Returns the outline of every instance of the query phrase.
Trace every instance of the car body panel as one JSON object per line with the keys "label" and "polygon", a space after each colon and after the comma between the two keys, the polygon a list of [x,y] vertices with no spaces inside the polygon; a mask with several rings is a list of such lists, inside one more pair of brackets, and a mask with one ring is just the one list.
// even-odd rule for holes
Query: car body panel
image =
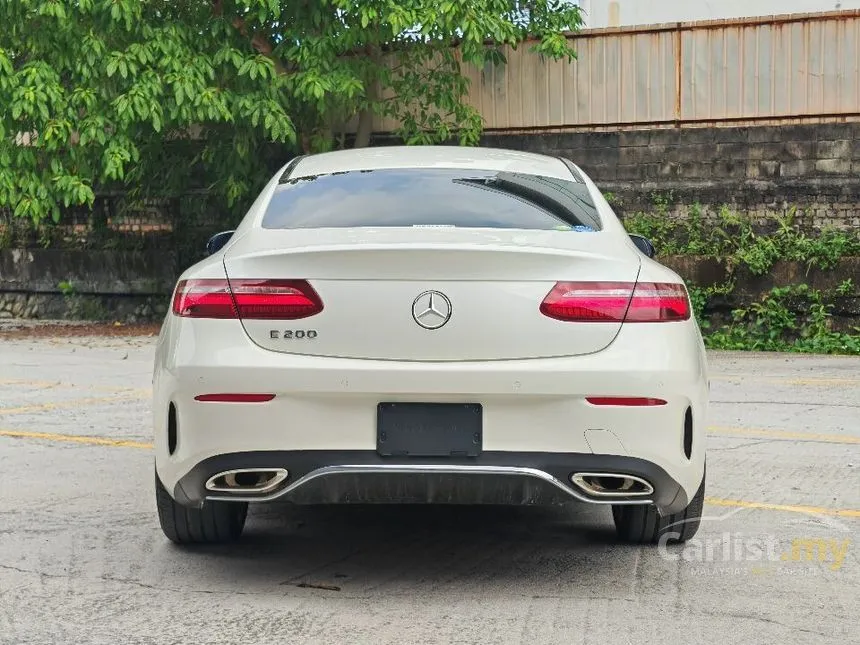
{"label": "car body panel", "polygon": [[[483,407],[483,449],[498,464],[535,466],[537,455],[567,456],[570,463],[627,459],[652,465],[682,490],[677,499],[691,499],[703,481],[708,393],[707,366],[701,334],[694,319],[656,323],[565,323],[540,315],[539,303],[556,281],[597,280],[684,283],[677,274],[639,252],[588,175],[560,160],[507,151],[396,148],[312,156],[287,165],[271,179],[223,249],[186,270],[180,279],[271,278],[308,279],[326,305],[321,314],[297,321],[201,320],[168,314],[159,336],[154,369],[153,416],[157,473],[168,491],[176,491],[181,480],[221,456],[280,454],[360,454],[375,464],[377,405],[381,402],[480,403]],[[268,202],[285,172],[312,173],[371,167],[409,167],[412,163],[430,167],[495,167],[562,177],[573,167],[590,190],[604,227],[598,232],[500,230],[455,228],[262,230],[260,224]],[[454,308],[450,321],[440,329],[422,329],[411,316],[414,298],[427,289],[446,293]],[[657,397],[666,403],[650,407],[599,406],[585,400],[595,396]],[[200,402],[196,396],[221,392],[272,394],[274,399],[260,403]],[[315,329],[317,347],[285,347],[272,331]],[[171,446],[169,419],[171,405],[176,412],[175,446]],[[692,418],[689,456],[683,443],[688,412]],[[388,467],[411,465],[386,457]]]}
{"label": "car body panel", "polygon": [[571,171],[559,158],[528,152],[489,148],[476,148],[445,146],[386,146],[373,148],[344,150],[307,156],[302,158],[290,173],[290,177],[307,177],[335,172],[347,172],[357,170],[376,170],[400,168],[461,168],[467,170],[478,168],[491,170],[520,172],[555,178],[571,179]]}
{"label": "car body panel", "polygon": [[[602,233],[510,231],[502,230],[393,228],[371,229],[256,230],[248,234],[223,257],[228,278],[307,279],[324,302],[324,310],[310,319],[275,323],[269,320],[242,320],[244,328],[255,343],[269,350],[310,355],[397,360],[485,360],[574,355],[599,351],[611,343],[621,326],[620,322],[590,323],[563,323],[540,314],[539,305],[558,280],[603,280],[635,283],[639,269],[639,255]],[[431,333],[416,323],[413,307],[417,297],[429,291],[445,296],[451,319]]]}
{"label": "car body panel", "polygon": [[[261,450],[375,450],[376,405],[381,401],[464,402],[481,403],[484,409],[484,446],[485,450],[593,453],[588,437],[593,430],[607,430],[618,440],[616,444],[604,441],[597,447],[610,453],[644,458],[664,468],[692,498],[703,473],[707,385],[705,354],[700,349],[693,322],[625,325],[610,347],[598,353],[568,358],[442,363],[379,361],[301,356],[265,351],[248,340],[238,321],[191,321],[173,317],[166,322],[156,359],[155,403],[156,455],[162,480],[169,489],[200,460],[222,453]],[[586,396],[660,396],[669,404],[652,408],[602,408],[588,404]],[[198,394],[227,391],[275,393],[272,402],[246,405],[195,402]],[[167,454],[167,408],[170,401],[177,407],[179,442],[173,455]],[[683,453],[683,420],[687,407],[692,407],[694,423],[693,454],[688,460]]]}

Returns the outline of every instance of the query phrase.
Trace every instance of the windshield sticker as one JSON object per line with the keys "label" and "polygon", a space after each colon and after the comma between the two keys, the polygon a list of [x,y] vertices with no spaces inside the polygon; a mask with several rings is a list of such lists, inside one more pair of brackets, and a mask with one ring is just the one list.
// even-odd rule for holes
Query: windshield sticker
{"label": "windshield sticker", "polygon": [[573,226],[569,225],[560,225],[554,227],[553,230],[560,231],[586,232],[593,232],[596,230],[590,226],[582,225],[577,225]]}

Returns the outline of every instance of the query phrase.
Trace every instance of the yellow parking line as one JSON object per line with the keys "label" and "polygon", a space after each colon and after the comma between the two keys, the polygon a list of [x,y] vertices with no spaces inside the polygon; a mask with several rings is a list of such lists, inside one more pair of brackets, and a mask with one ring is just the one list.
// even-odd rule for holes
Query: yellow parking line
{"label": "yellow parking line", "polygon": [[25,380],[19,379],[0,379],[0,386],[5,385],[25,385],[40,388],[46,388],[55,387],[62,384],[58,381]]}
{"label": "yellow parking line", "polygon": [[855,379],[833,378],[792,378],[784,381],[786,383],[792,385],[820,385],[824,386],[833,385],[856,385],[860,384],[860,380]]}
{"label": "yellow parking line", "polygon": [[824,386],[839,385],[860,385],[860,379],[838,378],[812,378],[780,377],[760,378],[755,375],[752,374],[748,375],[710,375],[710,380],[739,382],[744,381],[759,383],[775,384]]}
{"label": "yellow parking line", "polygon": [[[797,505],[776,504],[743,500],[733,500],[717,498],[706,498],[705,503],[714,506],[797,513],[813,515],[855,518],[860,518],[860,510],[850,509],[837,509]],[[91,445],[99,445],[115,447],[122,447],[148,450],[154,448],[152,443],[130,440],[113,439],[102,437],[71,435],[11,430],[0,430],[0,436],[16,438],[35,439]]]}
{"label": "yellow parking line", "polygon": [[792,431],[756,428],[714,426],[709,426],[708,429],[710,435],[736,435],[770,437],[784,439],[792,439],[832,443],[851,444],[860,444],[860,436],[829,434],[798,432]]}
{"label": "yellow parking line", "polygon": [[16,438],[37,439],[60,442],[65,442],[92,445],[100,445],[116,447],[122,447],[142,449],[153,449],[152,443],[129,440],[112,439],[103,437],[86,436],[11,430],[0,430],[0,436]]}
{"label": "yellow parking line", "polygon": [[705,498],[705,503],[714,506],[744,508],[758,510],[766,510],[839,517],[860,518],[860,510],[850,509],[836,509],[810,506],[777,504],[739,500],[732,500],[716,498]]}
{"label": "yellow parking line", "polygon": [[85,384],[65,383],[61,381],[28,380],[26,379],[0,379],[0,386],[11,385],[18,385],[27,386],[40,389],[46,389],[59,387],[67,390],[78,389],[110,392],[137,393],[143,396],[149,396],[152,390],[148,388],[133,388],[125,386],[114,386]]}
{"label": "yellow parking line", "polygon": [[56,409],[73,407],[118,401],[130,399],[139,399],[143,398],[139,392],[131,391],[112,396],[81,398],[55,402],[5,408],[0,408],[0,416],[5,415],[29,413]]}

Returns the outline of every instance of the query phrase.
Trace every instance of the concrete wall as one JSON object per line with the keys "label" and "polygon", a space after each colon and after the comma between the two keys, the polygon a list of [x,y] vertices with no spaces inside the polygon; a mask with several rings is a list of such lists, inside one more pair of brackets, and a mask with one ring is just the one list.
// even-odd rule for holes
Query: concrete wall
{"label": "concrete wall", "polygon": [[171,292],[176,274],[175,260],[172,254],[159,251],[130,251],[55,249],[0,249],[0,291],[7,292],[23,291],[41,293],[60,293],[59,283],[67,283],[76,295],[92,294],[117,295],[137,294],[142,296],[159,295]]}
{"label": "concrete wall", "polygon": [[[670,199],[669,215],[684,216],[693,205],[700,205],[705,215],[717,212],[723,205],[748,214],[783,213],[796,207],[798,223],[808,230],[835,227],[848,230],[860,227],[860,120],[854,122],[730,127],[665,128],[533,133],[487,133],[482,144],[566,156],[582,166],[605,192],[613,193],[612,203],[619,214],[655,210],[655,194],[662,200]],[[175,279],[183,268],[174,253],[163,251],[114,251],[43,249],[0,249],[0,317],[22,316],[43,318],[74,317],[121,319],[159,318],[166,310]],[[860,284],[856,260],[828,273],[821,280],[851,279]],[[706,283],[701,261],[692,266],[678,259],[678,272],[697,283]],[[813,284],[802,265],[794,265],[782,272],[787,283],[801,280]],[[767,290],[764,284],[750,276],[745,297]],[[65,295],[58,285],[69,282],[73,288]],[[847,316],[855,316],[856,302],[847,307]],[[395,141],[378,138],[374,143],[383,144]]]}
{"label": "concrete wall", "polygon": [[[173,257],[168,253],[139,255],[118,275],[115,251],[86,251],[86,259],[72,251],[0,249],[0,318],[75,319],[133,322],[162,319],[168,309],[174,281]],[[860,285],[860,258],[843,258],[835,269],[828,271],[809,269],[799,262],[778,262],[766,276],[754,276],[742,270],[735,272],[736,288],[730,296],[715,300],[709,313],[725,320],[732,309],[757,300],[774,286],[803,283],[828,292],[850,277]],[[660,258],[662,262],[676,271],[690,284],[705,286],[723,284],[728,276],[728,267],[720,259],[679,256]],[[838,298],[833,314],[836,328],[847,330],[860,322],[860,297]],[[61,266],[66,281],[83,286],[81,290],[62,294],[54,282],[56,269]]]}
{"label": "concrete wall", "polygon": [[605,192],[613,192],[613,202],[619,214],[654,210],[653,192],[672,197],[671,211],[682,216],[696,203],[712,213],[724,205],[750,214],[783,213],[794,207],[798,208],[799,223],[809,229],[832,227],[847,229],[860,227],[860,122],[793,125],[678,129],[674,128],[536,134],[486,134],[483,145],[524,150],[565,156],[581,166]]}
{"label": "concrete wall", "polygon": [[172,252],[48,249],[1,249],[0,254],[0,318],[80,319],[137,321],[158,318],[164,315],[178,272],[176,260]]}
{"label": "concrete wall", "polygon": [[853,9],[860,9],[860,0],[581,0],[577,3],[583,8],[586,28],[599,28],[693,21],[726,19]]}

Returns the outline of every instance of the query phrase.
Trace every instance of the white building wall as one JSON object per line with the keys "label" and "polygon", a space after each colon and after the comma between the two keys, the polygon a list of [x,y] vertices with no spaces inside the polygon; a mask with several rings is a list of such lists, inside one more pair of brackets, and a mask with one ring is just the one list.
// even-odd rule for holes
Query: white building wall
{"label": "white building wall", "polygon": [[585,28],[598,28],[665,23],[752,17],[778,14],[807,13],[855,9],[860,9],[860,0],[579,0],[584,13]]}

